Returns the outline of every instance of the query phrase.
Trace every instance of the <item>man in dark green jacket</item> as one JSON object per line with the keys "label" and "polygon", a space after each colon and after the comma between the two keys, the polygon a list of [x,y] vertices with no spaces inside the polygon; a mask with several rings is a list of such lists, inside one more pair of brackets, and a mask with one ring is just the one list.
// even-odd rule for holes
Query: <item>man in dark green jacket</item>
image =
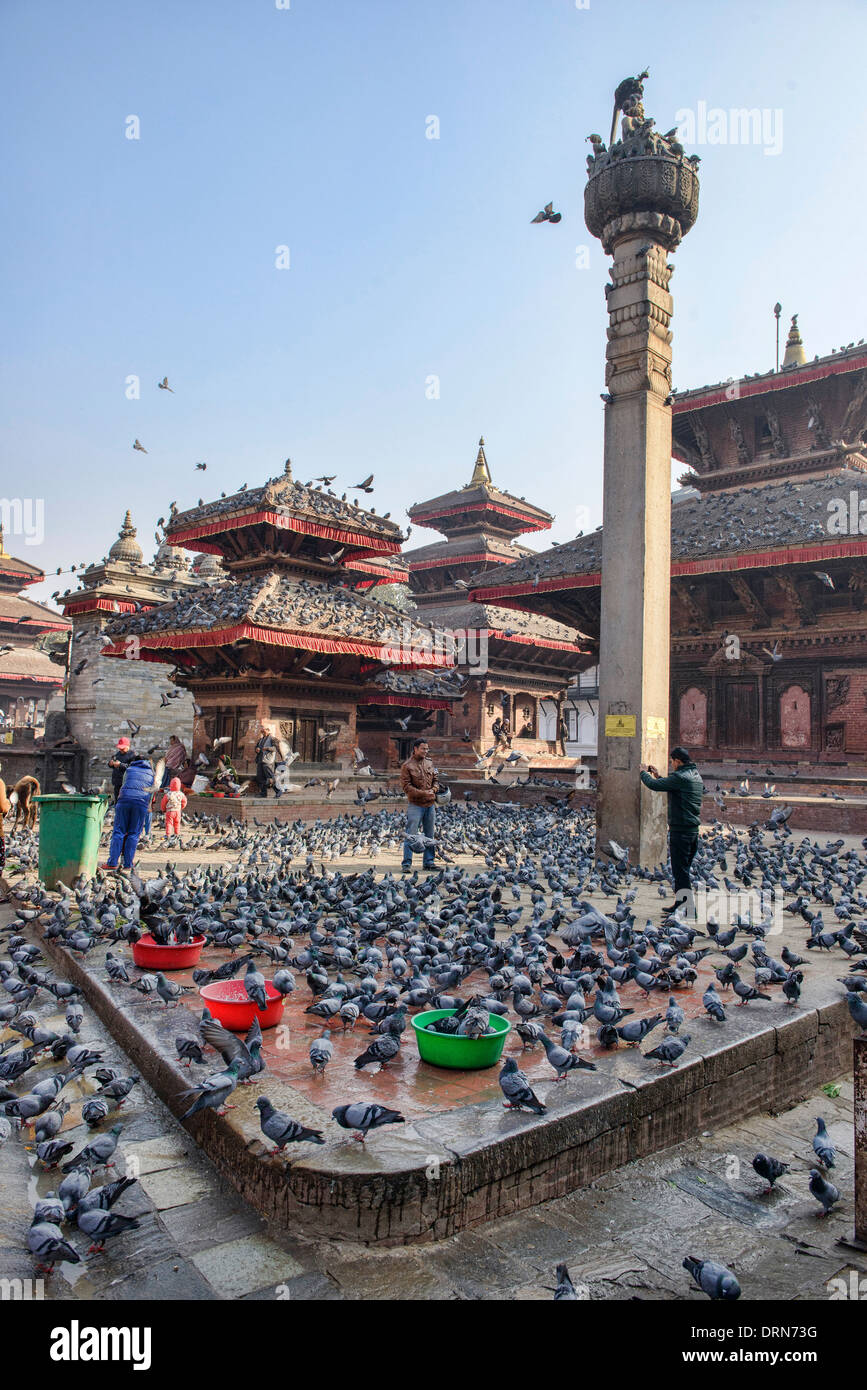
{"label": "man in dark green jacket", "polygon": [[667,792],[668,798],[669,847],[676,901],[667,911],[671,912],[688,903],[691,896],[691,888],[689,870],[697,850],[702,801],[704,786],[697,768],[686,749],[679,745],[671,751],[670,758],[674,770],[670,776],[660,777],[655,767],[649,765],[647,770],[640,773],[641,782],[651,790]]}

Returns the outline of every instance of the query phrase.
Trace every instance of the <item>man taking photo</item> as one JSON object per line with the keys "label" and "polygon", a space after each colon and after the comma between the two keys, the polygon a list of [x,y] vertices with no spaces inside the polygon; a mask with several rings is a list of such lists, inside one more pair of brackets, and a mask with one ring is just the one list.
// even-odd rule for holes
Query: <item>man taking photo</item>
{"label": "man taking photo", "polygon": [[669,753],[673,771],[668,777],[660,777],[656,768],[650,765],[639,773],[641,782],[651,790],[665,792],[668,796],[669,845],[672,874],[674,879],[675,901],[665,912],[672,913],[680,907],[692,906],[690,875],[689,870],[697,850],[702,800],[705,790],[700,774],[685,747],[677,746]]}
{"label": "man taking photo", "polygon": [[[435,808],[438,786],[436,769],[428,756],[429,744],[423,739],[414,739],[411,755],[401,766],[401,787],[409,802],[403,851],[402,870],[408,873],[412,867],[412,839],[420,832],[428,839],[433,841],[435,826]],[[434,868],[434,849],[432,845],[423,849],[423,869]]]}

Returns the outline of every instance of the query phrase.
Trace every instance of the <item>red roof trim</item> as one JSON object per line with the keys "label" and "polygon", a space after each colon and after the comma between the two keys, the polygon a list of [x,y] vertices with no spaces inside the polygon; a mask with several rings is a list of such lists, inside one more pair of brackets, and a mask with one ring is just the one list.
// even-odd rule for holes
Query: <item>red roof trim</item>
{"label": "red roof trim", "polygon": [[438,709],[450,710],[454,701],[409,695],[392,694],[377,694],[371,693],[362,695],[358,699],[358,704],[395,705],[410,708]]}
{"label": "red roof trim", "polygon": [[422,561],[409,560],[409,570],[410,574],[423,570],[439,567],[454,566],[469,563],[479,563],[488,562],[510,564],[515,562],[514,557],[502,556],[487,552],[462,554]]}
{"label": "red roof trim", "polygon": [[36,628],[39,632],[58,631],[69,631],[70,624],[65,622],[53,623],[34,618],[29,618],[21,622],[10,617],[6,617],[0,614],[0,627],[13,627],[19,632],[27,628]]}
{"label": "red roof trim", "polygon": [[59,676],[56,678],[24,673],[16,673],[4,671],[0,671],[0,681],[8,681],[31,682],[47,684],[54,686],[60,686],[63,682],[63,677]]}
{"label": "red roof trim", "polygon": [[521,634],[508,635],[505,631],[489,629],[488,634],[489,638],[514,643],[537,646],[541,648],[566,651],[580,655],[591,654],[585,649],[581,648],[578,644],[560,640]]}
{"label": "red roof trim", "polygon": [[64,604],[64,611],[68,614],[76,614],[94,611],[106,611],[114,613],[131,613],[136,611],[134,603],[124,600],[115,600],[104,598],[82,600]]}
{"label": "red roof trim", "polygon": [[347,559],[342,560],[344,567],[354,572],[362,572],[381,577],[383,582],[398,583],[407,583],[409,579],[409,572],[405,569],[395,569],[382,564],[378,564],[374,561],[367,561],[353,558]]}
{"label": "red roof trim", "polygon": [[[166,538],[174,546],[186,546],[189,541],[263,523],[272,525],[276,528],[318,536],[329,540],[358,545],[362,549],[385,553],[397,553],[402,541],[374,537],[361,532],[306,521],[270,510],[259,510],[236,516],[222,518],[210,523],[203,523],[174,532]],[[192,546],[188,548],[213,550],[213,546]]]}
{"label": "red roof trim", "polygon": [[867,353],[851,358],[838,357],[838,361],[771,374],[756,380],[737,379],[738,392],[737,397],[730,396],[732,381],[704,391],[698,388],[699,394],[695,395],[685,393],[683,397],[676,396],[672,404],[673,414],[683,414],[710,406],[725,403],[732,404],[734,400],[790,388],[846,372],[859,370],[867,366]]}
{"label": "red roof trim", "polygon": [[38,569],[34,571],[28,570],[19,570],[0,567],[0,577],[7,578],[11,578],[20,581],[19,588],[22,588],[32,584],[36,583],[45,578],[44,572]]}
{"label": "red roof trim", "polygon": [[[782,567],[786,565],[824,563],[830,560],[867,555],[867,539],[842,541],[832,544],[790,548],[692,561],[671,562],[671,577],[717,573],[767,567]],[[495,588],[473,590],[470,595],[471,601],[484,602],[542,592],[600,586],[601,572],[582,575],[568,575],[540,581],[537,585],[530,582]]]}
{"label": "red roof trim", "polygon": [[527,522],[525,530],[530,531],[550,529],[552,520],[540,520],[526,512],[491,502],[471,503],[459,506],[421,514],[409,513],[412,524],[436,528],[434,523],[437,519],[474,512],[486,512],[491,511]]}
{"label": "red roof trim", "polygon": [[[260,627],[249,623],[242,623],[232,628],[182,633],[157,633],[140,636],[130,634],[120,642],[103,649],[102,655],[122,658],[127,656],[129,642],[137,639],[139,652],[181,648],[193,651],[204,648],[228,645],[244,639],[268,645],[287,647],[315,652],[339,654],[360,654],[381,662],[381,653],[388,649],[387,644],[355,640],[335,639]],[[450,666],[453,662],[436,658],[433,652],[427,653],[421,652],[417,664],[427,667]]]}

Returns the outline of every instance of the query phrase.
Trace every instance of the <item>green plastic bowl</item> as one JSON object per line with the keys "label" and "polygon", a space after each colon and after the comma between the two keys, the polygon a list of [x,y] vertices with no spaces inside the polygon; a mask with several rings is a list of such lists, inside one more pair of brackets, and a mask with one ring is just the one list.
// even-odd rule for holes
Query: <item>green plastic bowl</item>
{"label": "green plastic bowl", "polygon": [[457,1010],[431,1010],[420,1013],[410,1020],[415,1033],[420,1057],[425,1062],[445,1068],[466,1070],[491,1067],[500,1061],[511,1026],[507,1019],[494,1014],[489,1014],[489,1025],[495,1029],[495,1033],[478,1039],[448,1035],[425,1031],[425,1025],[436,1020],[454,1015]]}

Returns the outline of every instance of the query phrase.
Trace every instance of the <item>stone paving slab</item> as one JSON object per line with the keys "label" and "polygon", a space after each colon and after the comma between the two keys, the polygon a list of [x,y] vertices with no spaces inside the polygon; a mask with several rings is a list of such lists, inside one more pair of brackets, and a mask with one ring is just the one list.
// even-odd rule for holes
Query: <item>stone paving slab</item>
{"label": "stone paving slab", "polygon": [[250,1235],[228,1241],[192,1255],[192,1262],[220,1297],[233,1299],[242,1297],[267,1287],[274,1289],[285,1281],[303,1272],[303,1267],[288,1253],[281,1250],[266,1238],[258,1235]]}

